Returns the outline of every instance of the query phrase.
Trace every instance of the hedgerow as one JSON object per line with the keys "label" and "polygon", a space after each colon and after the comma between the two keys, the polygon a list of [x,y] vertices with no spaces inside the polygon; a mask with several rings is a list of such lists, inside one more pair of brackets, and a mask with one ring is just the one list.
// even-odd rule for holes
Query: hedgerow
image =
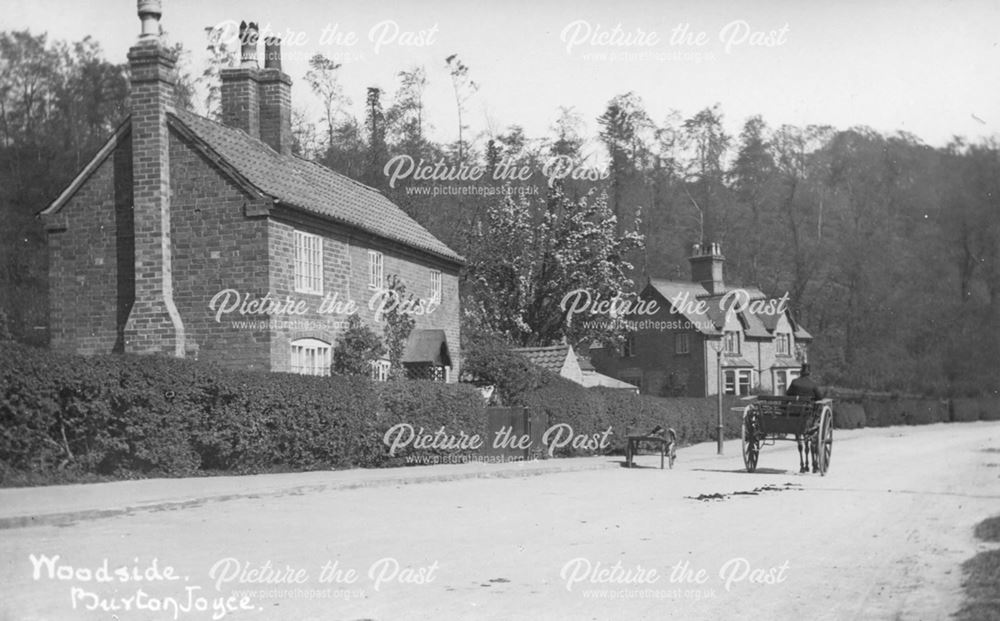
{"label": "hedgerow", "polygon": [[442,426],[468,428],[483,422],[481,394],[471,386],[405,380],[378,385],[363,377],[320,377],[227,370],[206,363],[164,357],[117,355],[82,357],[5,343],[0,351],[0,485],[23,479],[25,474],[52,475],[52,480],[92,474],[121,478],[140,476],[180,476],[217,472],[239,473],[381,466],[393,463],[381,439],[386,429],[401,421],[430,431]]}

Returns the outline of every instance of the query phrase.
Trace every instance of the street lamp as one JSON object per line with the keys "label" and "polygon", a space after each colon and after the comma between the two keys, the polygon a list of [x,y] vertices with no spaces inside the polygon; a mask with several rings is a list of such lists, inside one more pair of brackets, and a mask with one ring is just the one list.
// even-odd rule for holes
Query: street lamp
{"label": "street lamp", "polygon": [[724,339],[720,339],[718,344],[711,343],[710,346],[716,353],[717,357],[717,366],[716,370],[717,376],[717,455],[723,455],[724,451],[723,445],[724,441],[723,404],[723,392],[722,357],[724,346]]}

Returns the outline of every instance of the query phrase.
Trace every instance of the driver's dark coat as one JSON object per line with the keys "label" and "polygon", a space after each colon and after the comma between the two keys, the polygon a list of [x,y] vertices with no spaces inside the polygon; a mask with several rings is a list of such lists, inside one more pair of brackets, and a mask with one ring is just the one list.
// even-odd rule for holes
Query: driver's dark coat
{"label": "driver's dark coat", "polygon": [[786,395],[791,396],[809,397],[814,400],[820,400],[824,398],[823,393],[818,384],[812,380],[810,376],[800,376],[792,381],[787,390]]}

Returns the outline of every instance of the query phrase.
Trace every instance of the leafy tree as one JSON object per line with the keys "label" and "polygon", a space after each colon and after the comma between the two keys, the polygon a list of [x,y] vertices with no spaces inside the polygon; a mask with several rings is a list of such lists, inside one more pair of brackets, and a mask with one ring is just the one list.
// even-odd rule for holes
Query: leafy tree
{"label": "leafy tree", "polygon": [[382,341],[369,327],[363,324],[359,316],[355,313],[349,316],[346,329],[340,334],[334,347],[332,369],[333,374],[339,375],[371,377],[371,366],[374,361],[381,359],[385,351]]}
{"label": "leafy tree", "polygon": [[125,116],[128,85],[124,66],[106,62],[98,42],[88,38],[74,43],[50,42],[44,34],[34,35],[28,31],[0,32],[0,222],[0,310],[5,311],[9,320],[9,329],[17,339],[40,341],[43,334],[34,329],[47,323],[47,267],[45,234],[35,214],[56,196],[100,146]]}
{"label": "leafy tree", "polygon": [[317,131],[316,124],[311,121],[301,108],[292,107],[291,125],[293,139],[292,154],[309,159],[317,159],[323,154],[322,140]]}
{"label": "leafy tree", "polygon": [[625,258],[628,252],[641,246],[643,237],[635,231],[618,236],[616,222],[603,194],[572,201],[557,189],[550,196],[533,204],[526,199],[516,200],[509,196],[492,203],[486,213],[484,230],[473,234],[466,277],[468,295],[463,298],[472,326],[494,332],[519,345],[547,345],[565,338],[576,344],[586,339],[605,340],[615,337],[615,333],[583,325],[586,317],[579,315],[571,319],[561,305],[566,294],[579,288],[606,299],[632,290],[633,284],[627,273],[633,268]]}
{"label": "leafy tree", "polygon": [[611,209],[618,223],[619,233],[628,229],[630,214],[625,213],[625,205],[642,204],[628,193],[629,188],[636,188],[644,196],[641,172],[647,165],[651,156],[650,141],[655,128],[644,108],[641,99],[635,93],[630,92],[613,98],[598,121],[601,128],[600,137],[606,147],[610,160],[611,187],[610,196]]}
{"label": "leafy tree", "polygon": [[208,58],[202,71],[195,81],[196,85],[204,89],[205,95],[202,103],[205,115],[217,121],[221,121],[221,83],[220,76],[222,69],[232,66],[234,53],[239,53],[239,45],[233,46],[225,30],[217,27],[206,27],[205,30],[207,42],[206,47]]}
{"label": "leafy tree", "polygon": [[192,77],[190,70],[190,52],[184,48],[182,43],[178,42],[168,46],[169,51],[176,58],[176,72],[174,90],[174,106],[179,109],[195,112],[196,84],[197,80]]}
{"label": "leafy tree", "polygon": [[396,303],[383,314],[383,337],[390,366],[389,376],[391,380],[405,379],[406,375],[402,361],[407,341],[416,323],[412,315],[401,311],[404,303],[413,301],[412,295],[407,296],[405,286],[397,275],[392,275],[387,278],[387,290],[391,292],[393,299]]}
{"label": "leafy tree", "polygon": [[573,158],[579,158],[585,140],[582,134],[583,124],[582,116],[571,106],[560,106],[558,117],[550,129],[555,137],[549,149],[551,154],[555,156],[567,156]]}
{"label": "leafy tree", "polygon": [[457,143],[457,162],[464,162],[466,153],[465,144],[462,133],[468,128],[463,121],[463,115],[466,103],[475,93],[480,86],[469,77],[469,68],[459,59],[457,54],[452,54],[445,59],[445,63],[452,81],[457,113],[458,138]]}
{"label": "leafy tree", "polygon": [[689,156],[686,173],[687,184],[691,189],[687,192],[690,203],[698,213],[701,226],[700,243],[724,241],[725,237],[724,219],[727,206],[724,160],[732,138],[724,130],[722,122],[723,118],[720,107],[717,105],[704,109],[683,123],[684,144]]}
{"label": "leafy tree", "polygon": [[425,132],[430,128],[424,117],[424,94],[428,85],[425,67],[418,66],[407,70],[400,71],[397,75],[400,81],[393,103],[386,113],[387,130],[391,133],[394,143],[406,151],[417,153],[425,145]]}
{"label": "leafy tree", "polygon": [[323,108],[328,131],[328,148],[334,148],[339,116],[344,112],[344,108],[350,104],[349,98],[344,94],[342,85],[340,84],[337,71],[343,66],[320,54],[316,54],[309,61],[309,70],[304,77],[315,94],[320,98]]}
{"label": "leafy tree", "polygon": [[369,87],[367,92],[366,111],[366,127],[368,134],[368,162],[365,181],[369,186],[382,188],[387,185],[382,169],[387,159],[386,134],[386,124],[385,115],[382,109],[381,100],[382,90],[376,87]]}

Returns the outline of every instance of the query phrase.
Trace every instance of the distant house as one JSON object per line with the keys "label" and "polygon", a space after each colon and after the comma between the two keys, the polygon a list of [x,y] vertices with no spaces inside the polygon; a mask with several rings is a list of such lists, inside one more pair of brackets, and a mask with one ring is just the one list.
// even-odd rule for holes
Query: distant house
{"label": "distant house", "polygon": [[791,380],[797,377],[812,337],[803,327],[796,324],[780,299],[768,299],[759,289],[727,285],[723,279],[724,258],[717,243],[703,247],[696,245],[690,258],[691,282],[653,279],[638,293],[641,300],[656,300],[658,309],[655,314],[626,317],[636,326],[620,349],[597,347],[591,349],[591,358],[596,370],[638,386],[643,393],[667,396],[705,396],[718,394],[720,366],[724,394],[745,395],[755,391],[782,395]]}
{"label": "distant house", "polygon": [[599,387],[628,390],[638,392],[636,386],[602,374],[597,371],[588,359],[577,355],[571,345],[558,345],[546,347],[514,348],[513,351],[523,356],[537,366],[548,370],[585,387]]}
{"label": "distant house", "polygon": [[[221,71],[221,124],[174,107],[175,61],[160,39],[160,2],[153,0],[138,1],[142,35],[129,52],[131,115],[42,215],[49,235],[52,347],[84,353],[129,352],[194,357],[232,367],[313,374],[329,374],[333,346],[353,308],[365,323],[381,335],[379,309],[401,302],[385,289],[389,275],[397,275],[415,301],[406,308],[417,321],[403,361],[416,376],[453,380],[458,379],[459,315],[458,275],[464,260],[378,191],[292,154],[291,79],[281,69],[280,40],[266,40],[264,68],[257,63],[256,25],[244,26],[240,66]],[[378,361],[371,370],[376,380],[388,375],[388,361]]]}

